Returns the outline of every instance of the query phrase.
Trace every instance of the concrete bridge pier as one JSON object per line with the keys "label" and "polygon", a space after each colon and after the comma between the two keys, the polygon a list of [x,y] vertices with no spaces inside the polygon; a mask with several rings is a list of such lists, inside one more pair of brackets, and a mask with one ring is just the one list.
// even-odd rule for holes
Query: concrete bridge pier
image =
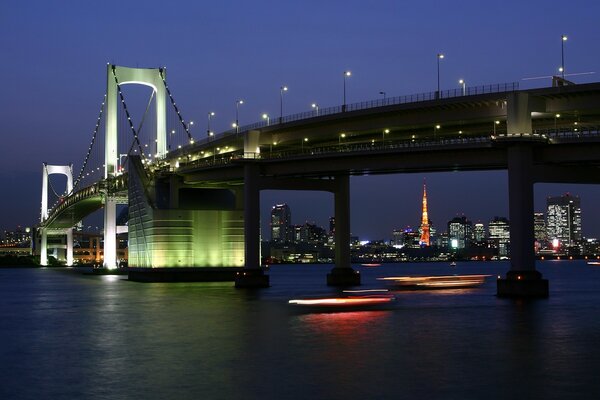
{"label": "concrete bridge pier", "polygon": [[48,264],[47,249],[47,230],[46,228],[42,228],[40,229],[41,233],[40,252],[40,265],[43,266],[47,266]]}
{"label": "concrete bridge pier", "polygon": [[534,244],[535,240],[533,219],[534,211],[534,201],[533,186],[534,182],[533,165],[533,147],[537,143],[527,138],[531,130],[531,117],[532,105],[526,95],[519,93],[508,98],[507,127],[508,133],[514,135],[521,135],[521,138],[508,144],[507,151],[509,193],[509,209],[511,252],[511,269],[507,272],[506,277],[497,280],[497,295],[501,297],[548,297],[548,280],[542,278],[542,274],[535,269]]}
{"label": "concrete bridge pier", "polygon": [[250,161],[244,165],[244,228],[245,244],[244,249],[245,261],[244,270],[236,274],[235,283],[235,288],[261,288],[269,286],[269,276],[264,274],[264,272],[260,265],[260,184],[259,167],[254,162]]}
{"label": "concrete bridge pier", "polygon": [[335,238],[335,266],[327,276],[327,285],[332,286],[353,286],[360,285],[360,275],[358,271],[353,270],[351,266],[350,245],[350,204],[349,175],[344,176],[336,176],[335,181],[336,187],[334,192]]}

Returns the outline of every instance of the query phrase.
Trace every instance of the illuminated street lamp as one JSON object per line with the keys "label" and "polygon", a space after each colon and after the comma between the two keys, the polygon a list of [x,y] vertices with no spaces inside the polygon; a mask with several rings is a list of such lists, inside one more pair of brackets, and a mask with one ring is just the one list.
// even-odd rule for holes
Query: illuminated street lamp
{"label": "illuminated street lamp", "polygon": [[346,108],[346,82],[347,78],[351,76],[351,71],[344,71],[343,76],[343,103],[342,112],[345,112]]}
{"label": "illuminated street lamp", "polygon": [[187,125],[187,133],[189,134],[190,138],[190,143],[193,144],[194,142],[193,138],[191,134],[191,126],[195,125],[193,121],[190,121]]}
{"label": "illuminated street lamp", "polygon": [[496,126],[500,124],[500,121],[499,120],[495,120],[494,122],[493,129],[493,133],[495,137],[496,134]]}
{"label": "illuminated street lamp", "polygon": [[438,53],[437,56],[437,87],[436,98],[442,97],[440,95],[440,60],[444,58],[444,54],[440,53]]}
{"label": "illuminated street lamp", "polygon": [[382,143],[385,139],[385,134],[389,134],[390,130],[388,129],[384,129],[382,132]]}
{"label": "illuminated street lamp", "polygon": [[209,139],[212,135],[213,137],[213,133],[210,128],[211,118],[215,116],[215,113],[213,112],[208,112],[207,130],[207,136]]}
{"label": "illuminated street lamp", "polygon": [[345,133],[341,133],[339,136],[339,145],[341,145],[341,140],[346,137],[346,134]]}
{"label": "illuminated street lamp", "polygon": [[316,103],[312,103],[311,107],[316,110],[316,116],[320,115],[319,114],[319,105]]}
{"label": "illuminated street lamp", "polygon": [[462,95],[465,96],[466,92],[466,84],[465,80],[461,79],[457,82],[462,86]]}
{"label": "illuminated street lamp", "polygon": [[284,122],[283,121],[282,116],[283,118],[283,93],[288,91],[288,87],[284,85],[280,87],[280,123]]}
{"label": "illuminated street lamp", "polygon": [[263,119],[266,120],[267,126],[271,125],[270,124],[270,118],[268,114],[267,113],[263,113],[262,116]]}
{"label": "illuminated street lamp", "polygon": [[236,104],[236,118],[235,123],[236,133],[240,132],[239,131],[239,105],[244,104],[244,102],[241,98],[240,100],[237,100],[235,104]]}
{"label": "illuminated street lamp", "polygon": [[301,143],[301,147],[303,153],[304,144],[306,141],[307,143],[309,139],[307,137],[303,138],[303,139]]}
{"label": "illuminated street lamp", "polygon": [[559,113],[555,114],[554,123],[554,130],[556,133],[557,129],[557,119],[561,117],[561,114],[557,114]]}
{"label": "illuminated street lamp", "polygon": [[562,75],[562,79],[564,79],[565,75],[564,60],[564,44],[567,40],[567,36],[566,35],[562,35],[561,38],[561,66],[559,70],[560,71]]}

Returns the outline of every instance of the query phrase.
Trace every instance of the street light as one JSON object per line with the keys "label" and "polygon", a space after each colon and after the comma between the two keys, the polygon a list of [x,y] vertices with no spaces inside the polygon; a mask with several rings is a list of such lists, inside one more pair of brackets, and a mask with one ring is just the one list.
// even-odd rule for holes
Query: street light
{"label": "street light", "polygon": [[442,97],[440,95],[440,60],[444,58],[444,54],[440,53],[438,53],[437,56],[437,87],[436,98]]}
{"label": "street light", "polygon": [[239,131],[239,105],[244,104],[244,101],[241,99],[236,101],[236,118],[235,123],[236,133],[240,132]]}
{"label": "street light", "polygon": [[301,145],[301,149],[303,153],[304,143],[307,142],[308,142],[308,138],[306,137],[304,138],[303,139]]}
{"label": "street light", "polygon": [[564,79],[565,75],[564,62],[564,42],[567,41],[567,37],[566,35],[562,35],[561,38],[561,64],[560,71],[562,75],[562,79]]}
{"label": "street light", "polygon": [[312,103],[311,107],[316,110],[316,116],[320,115],[319,114],[319,105],[316,103]]}
{"label": "street light", "polygon": [[215,114],[214,112],[208,112],[207,130],[207,136],[209,139],[212,135],[213,137],[213,133],[210,128],[211,118],[216,115]]}
{"label": "street light", "polygon": [[267,113],[263,113],[262,116],[263,119],[266,120],[267,124],[268,127],[270,124],[270,118],[268,114]]}
{"label": "street light", "polygon": [[561,117],[561,114],[557,114],[559,113],[555,114],[554,123],[554,130],[556,134],[557,131],[557,119]]}
{"label": "street light", "polygon": [[386,96],[386,92],[384,91],[380,91],[379,94],[383,96],[383,100],[385,104]]}
{"label": "street light", "polygon": [[351,71],[344,71],[343,76],[343,103],[342,112],[345,112],[346,110],[346,82],[347,78],[351,76]]}
{"label": "street light", "polygon": [[341,140],[346,137],[346,134],[345,133],[341,133],[339,136],[339,145],[341,145]]}
{"label": "street light", "polygon": [[382,132],[382,142],[384,142],[385,138],[385,134],[389,134],[390,130],[388,129],[384,129]]}
{"label": "street light", "polygon": [[282,116],[283,118],[283,93],[288,91],[288,87],[284,85],[280,87],[280,123],[284,122],[283,121]]}
{"label": "street light", "polygon": [[190,138],[190,143],[193,144],[194,142],[193,138],[191,134],[191,126],[195,125],[193,121],[190,121],[187,125],[187,133],[189,134]]}
{"label": "street light", "polygon": [[496,134],[496,126],[500,124],[500,121],[499,120],[495,120],[494,122],[493,129],[493,133],[495,137]]}
{"label": "street light", "polygon": [[466,84],[465,80],[461,79],[457,82],[462,86],[462,95],[465,96],[466,92]]}

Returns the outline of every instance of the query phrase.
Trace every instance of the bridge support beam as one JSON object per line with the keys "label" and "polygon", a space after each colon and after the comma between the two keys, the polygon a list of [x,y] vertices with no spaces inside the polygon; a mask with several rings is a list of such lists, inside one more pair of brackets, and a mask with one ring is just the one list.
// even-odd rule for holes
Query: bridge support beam
{"label": "bridge support beam", "polygon": [[548,281],[542,278],[541,272],[535,270],[533,212],[534,212],[532,144],[520,143],[508,147],[509,214],[510,224],[511,250],[511,268],[504,279],[497,279],[497,295],[503,297],[548,297]]}
{"label": "bridge support beam", "polygon": [[235,284],[235,288],[260,288],[269,286],[269,276],[264,274],[260,266],[260,185],[259,166],[252,162],[247,162],[244,167],[244,214],[245,260],[244,271],[236,273]]}
{"label": "bridge support beam", "polygon": [[47,229],[41,227],[40,231],[41,235],[40,248],[40,265],[43,266],[47,266],[48,264],[47,249]]}
{"label": "bridge support beam", "polygon": [[73,254],[73,229],[69,227],[66,231],[66,265],[69,266],[73,266],[74,259]]}
{"label": "bridge support beam", "polygon": [[104,260],[103,264],[104,268],[111,269],[117,268],[117,260],[116,249],[117,245],[116,238],[116,209],[117,201],[107,196],[105,201],[104,210]]}
{"label": "bridge support beam", "polygon": [[332,286],[351,286],[360,285],[360,274],[351,268],[350,247],[350,194],[349,175],[335,177],[336,187],[334,194],[335,236],[335,266],[327,276],[327,285]]}

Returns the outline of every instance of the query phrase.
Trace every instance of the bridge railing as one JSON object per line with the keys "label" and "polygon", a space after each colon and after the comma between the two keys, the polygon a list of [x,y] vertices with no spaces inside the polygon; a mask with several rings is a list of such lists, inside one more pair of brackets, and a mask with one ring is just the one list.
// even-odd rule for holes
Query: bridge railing
{"label": "bridge railing", "polygon": [[485,94],[492,93],[498,93],[515,91],[519,89],[519,82],[504,83],[476,86],[439,91],[435,91],[394,97],[390,97],[348,104],[344,106],[343,105],[321,108],[285,116],[281,118],[277,117],[241,126],[237,129],[231,129],[216,135],[220,137],[232,135],[238,133],[263,128],[268,126],[291,122],[350,111],[355,111],[387,106],[414,103],[433,100]]}

